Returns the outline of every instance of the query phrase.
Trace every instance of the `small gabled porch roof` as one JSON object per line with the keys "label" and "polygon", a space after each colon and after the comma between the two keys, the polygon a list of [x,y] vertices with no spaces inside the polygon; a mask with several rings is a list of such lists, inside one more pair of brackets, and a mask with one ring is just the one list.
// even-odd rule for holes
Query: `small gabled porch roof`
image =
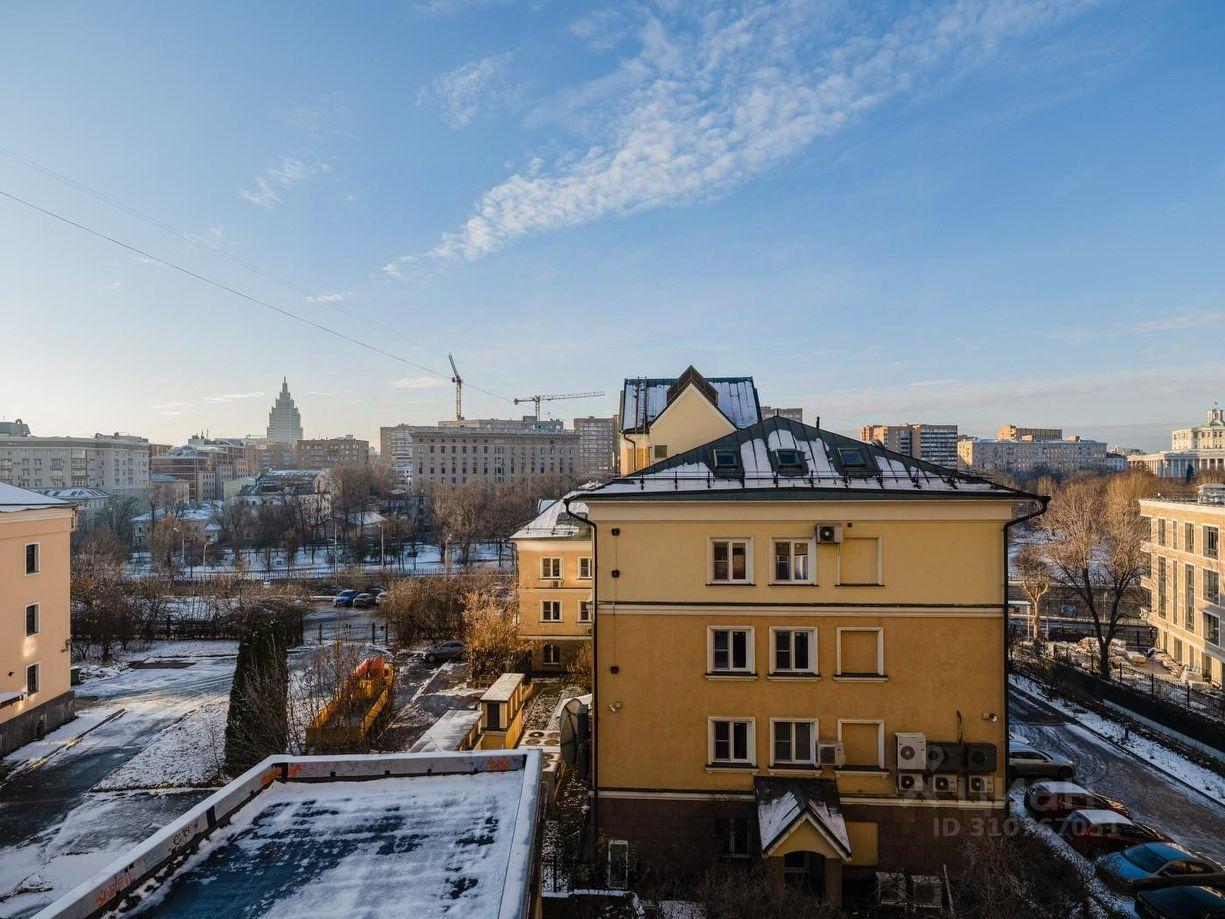
{"label": "small gabled porch roof", "polygon": [[[842,815],[836,781],[829,779],[798,779],[775,777],[757,777],[754,783],[762,858],[789,851],[785,844],[796,835],[811,837],[812,829],[830,851],[821,853],[845,862],[851,859],[851,846],[845,821]],[[803,848],[811,848],[806,842]]]}

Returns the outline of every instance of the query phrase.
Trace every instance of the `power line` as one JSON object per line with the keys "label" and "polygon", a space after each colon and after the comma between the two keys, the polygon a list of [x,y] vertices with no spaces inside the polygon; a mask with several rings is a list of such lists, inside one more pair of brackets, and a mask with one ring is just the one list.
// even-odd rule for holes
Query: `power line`
{"label": "power line", "polygon": [[[438,377],[449,380],[449,375],[413,361],[297,314],[292,311],[251,295],[182,266],[159,257],[137,247],[50,210],[0,188],[0,195],[13,201],[112,244],[236,296],[266,308],[286,317],[366,349]],[[490,396],[513,403],[513,399],[477,386],[469,387]]]}

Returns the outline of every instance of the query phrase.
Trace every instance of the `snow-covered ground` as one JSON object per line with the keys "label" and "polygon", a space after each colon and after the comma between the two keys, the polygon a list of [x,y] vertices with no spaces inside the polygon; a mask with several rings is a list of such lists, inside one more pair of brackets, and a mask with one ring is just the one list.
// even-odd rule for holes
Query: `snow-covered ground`
{"label": "snow-covered ground", "polygon": [[95,791],[111,791],[176,787],[198,787],[219,784],[224,760],[224,738],[229,706],[228,700],[217,700],[203,705],[159,732],[143,750],[93,787]]}

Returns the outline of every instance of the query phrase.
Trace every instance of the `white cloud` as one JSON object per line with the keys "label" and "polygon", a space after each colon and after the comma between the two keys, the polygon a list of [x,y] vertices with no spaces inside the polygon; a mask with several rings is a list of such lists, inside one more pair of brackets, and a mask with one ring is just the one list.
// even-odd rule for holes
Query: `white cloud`
{"label": "white cloud", "polygon": [[306,395],[321,397],[334,397],[336,393],[321,391],[308,391]]}
{"label": "white cloud", "polygon": [[487,56],[468,62],[453,70],[443,74],[418,92],[417,105],[436,104],[445,123],[453,129],[460,129],[471,123],[483,109],[493,106],[503,106],[512,102],[515,94],[508,84],[507,69],[513,55],[509,52]]}
{"label": "white cloud", "polygon": [[520,171],[483,193],[466,222],[424,255],[434,260],[479,259],[523,236],[664,206],[685,204],[722,195],[804,149],[817,138],[836,133],[890,99],[984,62],[1005,40],[1029,33],[1086,5],[1084,0],[950,0],[934,5],[920,5],[883,28],[852,6],[834,12],[813,0],[747,3],[731,11],[693,0],[684,4],[666,3],[656,12],[639,13],[639,53],[569,97],[583,104],[582,122],[595,135],[588,149],[570,151],[539,171]]}
{"label": "white cloud", "polygon": [[411,9],[421,15],[438,18],[442,18],[455,16],[485,8],[506,5],[513,0],[412,0],[409,4]]}
{"label": "white cloud", "polygon": [[165,410],[182,408],[186,407],[190,407],[194,404],[189,401],[174,401],[151,406],[155,410]]}
{"label": "white cloud", "polygon": [[403,389],[421,389],[439,387],[450,385],[445,378],[430,376],[416,376],[418,377],[396,379],[388,382],[393,387]]}
{"label": "white cloud", "polygon": [[1225,325],[1225,312],[1190,314],[1172,317],[1166,319],[1146,321],[1135,324],[1132,328],[1136,333],[1145,334],[1173,331],[1180,331],[1188,329],[1215,327]]}
{"label": "white cloud", "polygon": [[253,391],[255,392],[237,393],[229,393],[213,396],[205,397],[203,401],[214,403],[224,403],[261,397],[266,394],[261,391]]}
{"label": "white cloud", "polygon": [[281,157],[278,163],[265,169],[256,177],[254,189],[244,189],[240,191],[241,196],[254,204],[270,209],[284,203],[278,192],[290,189],[317,176],[331,172],[333,168],[330,163],[320,161],[309,162],[293,157]]}
{"label": "white cloud", "polygon": [[314,303],[333,303],[345,301],[351,299],[355,295],[351,289],[346,291],[334,292],[306,296],[306,301]]}

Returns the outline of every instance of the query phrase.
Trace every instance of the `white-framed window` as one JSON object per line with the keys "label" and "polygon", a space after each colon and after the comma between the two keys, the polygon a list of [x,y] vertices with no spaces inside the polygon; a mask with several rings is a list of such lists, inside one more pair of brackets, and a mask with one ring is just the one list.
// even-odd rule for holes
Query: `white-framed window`
{"label": "white-framed window", "polygon": [[817,720],[795,719],[779,719],[771,718],[772,748],[772,765],[791,766],[815,766],[817,761],[818,725]]}
{"label": "white-framed window", "polygon": [[1195,552],[1195,527],[1193,523],[1184,523],[1184,544],[1183,549],[1188,552]]}
{"label": "white-framed window", "polygon": [[544,644],[542,647],[542,664],[550,666],[556,666],[561,664],[560,646],[556,644]]}
{"label": "white-framed window", "polygon": [[541,557],[541,579],[560,579],[562,559],[559,557]]}
{"label": "white-framed window", "polygon": [[719,584],[752,583],[752,540],[748,538],[711,538],[710,543],[710,582]]}
{"label": "white-framed window", "polygon": [[37,543],[31,543],[25,545],[25,572],[27,575],[39,573],[40,568],[40,545]]}
{"label": "white-framed window", "polygon": [[1205,526],[1203,534],[1203,553],[1206,557],[1215,559],[1219,557],[1219,528],[1214,526]]}
{"label": "white-framed window", "polygon": [[742,765],[753,766],[755,762],[755,718],[731,718],[715,717],[709,719],[709,762],[714,765]]}
{"label": "white-framed window", "polygon": [[845,537],[837,546],[837,586],[879,586],[883,584],[883,571],[882,542],[880,537]]}
{"label": "white-framed window", "polygon": [[1215,604],[1220,604],[1221,600],[1220,591],[1220,580],[1218,572],[1205,568],[1202,573],[1203,583],[1203,597],[1205,602]]}
{"label": "white-framed window", "polygon": [[26,606],[25,611],[25,636],[31,636],[38,634],[40,630],[40,610],[38,604],[31,604]]}
{"label": "white-framed window", "polygon": [[593,569],[592,564],[592,557],[585,556],[578,558],[578,579],[583,580],[588,580],[592,579],[592,573]]}
{"label": "white-framed window", "polygon": [[591,622],[591,615],[592,601],[588,600],[581,600],[579,606],[579,622]]}
{"label": "white-framed window", "polygon": [[708,627],[708,674],[752,674],[754,670],[754,631],[752,627]]}
{"label": "white-framed window", "polygon": [[817,660],[817,630],[813,628],[794,629],[788,628],[771,628],[770,661],[770,673],[775,674],[795,674],[816,675],[818,671]]}
{"label": "white-framed window", "polygon": [[836,678],[878,678],[885,676],[883,637],[883,629],[879,627],[837,627]]}
{"label": "white-framed window", "polygon": [[561,601],[557,600],[545,600],[541,602],[541,622],[561,622],[562,616],[561,605]]}
{"label": "white-framed window", "polygon": [[778,583],[810,584],[814,582],[815,540],[773,539],[773,565],[772,572],[773,582]]}
{"label": "white-framed window", "polygon": [[843,745],[846,758],[846,768],[877,769],[884,769],[884,721],[877,719],[838,719],[838,739]]}
{"label": "white-framed window", "polygon": [[26,666],[26,693],[32,695],[39,693],[40,683],[40,666],[37,662]]}

